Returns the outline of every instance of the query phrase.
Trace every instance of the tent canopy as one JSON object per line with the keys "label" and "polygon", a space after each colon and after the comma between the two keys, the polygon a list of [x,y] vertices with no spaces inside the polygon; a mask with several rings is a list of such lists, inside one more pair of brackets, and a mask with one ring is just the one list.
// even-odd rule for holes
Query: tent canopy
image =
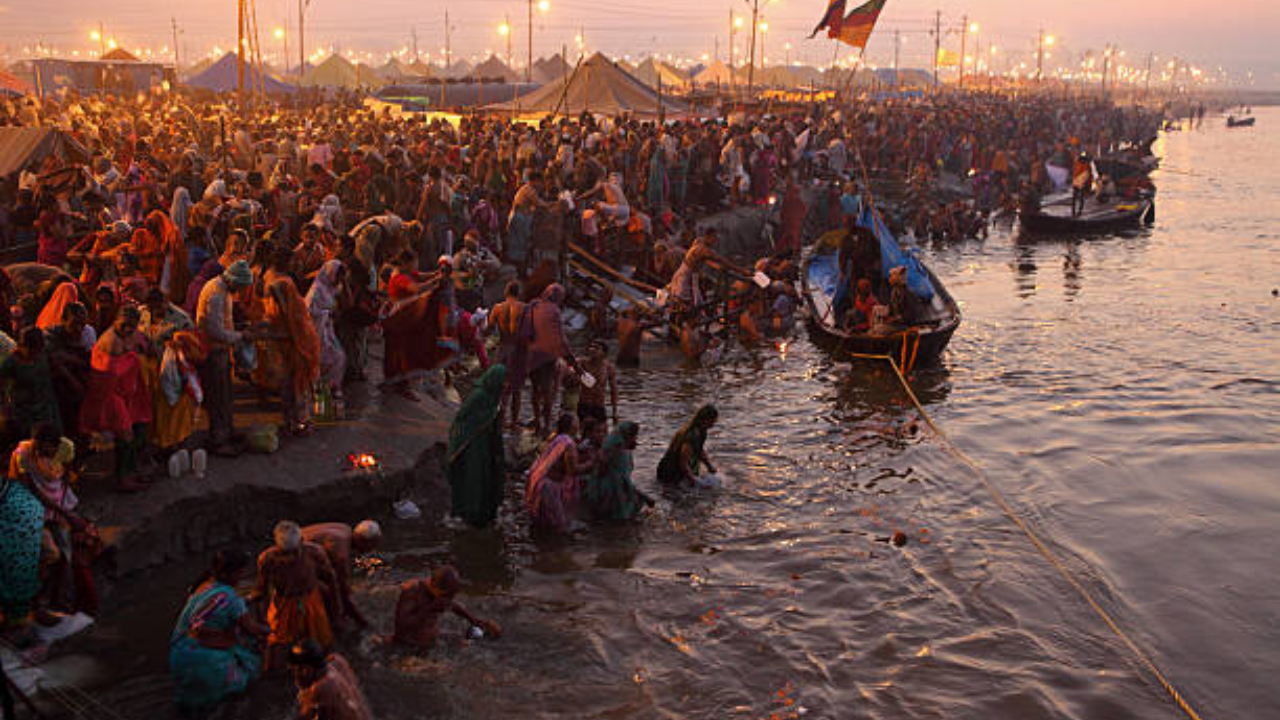
{"label": "tent canopy", "polygon": [[76,163],[88,163],[90,153],[77,141],[61,131],[51,128],[37,127],[0,127],[0,178],[28,167],[32,169],[51,155]]}
{"label": "tent canopy", "polygon": [[[238,58],[236,53],[228,52],[224,56],[201,72],[187,80],[187,85],[217,92],[229,92],[238,89]],[[293,92],[295,88],[264,73],[263,90],[268,93],[284,93]],[[257,93],[257,74],[246,66],[246,89]]]}
{"label": "tent canopy", "polygon": [[107,61],[121,61],[138,62],[139,58],[128,52],[122,48],[116,48],[102,55],[101,59]]}
{"label": "tent canopy", "polygon": [[30,85],[14,75],[0,68],[0,95],[7,93],[19,95],[23,95],[31,93],[32,89]]}
{"label": "tent canopy", "polygon": [[719,60],[715,60],[693,78],[694,82],[700,85],[713,85],[717,84],[728,85],[734,81],[734,73],[729,67]]}
{"label": "tent canopy", "polygon": [[661,106],[656,91],[621,69],[602,54],[598,53],[582,63],[578,70],[518,100],[487,106],[489,110],[510,111],[531,114],[561,113],[575,115],[584,112],[608,116],[630,114],[642,117],[657,117],[660,110],[670,117],[681,117],[690,114],[686,105],[663,96]]}
{"label": "tent canopy", "polygon": [[472,76],[478,79],[501,79],[506,82],[515,82],[520,79],[519,75],[494,55],[490,55],[488,59],[473,69]]}
{"label": "tent canopy", "polygon": [[575,62],[566,63],[559,53],[558,53],[549,58],[542,58],[534,62],[532,76],[533,81],[540,84],[548,84],[558,80],[573,69]]}
{"label": "tent canopy", "polygon": [[421,61],[420,59],[416,59],[405,67],[410,76],[414,76],[420,78],[429,79],[437,76],[437,71],[430,65]]}
{"label": "tent canopy", "polygon": [[375,83],[377,74],[370,69],[358,69],[340,55],[332,54],[318,65],[308,70],[301,78],[300,85],[306,87],[335,87],[353,89],[363,86],[369,86]]}
{"label": "tent canopy", "polygon": [[663,88],[683,88],[688,85],[688,78],[677,69],[651,56],[640,64],[633,73],[635,77],[651,87],[657,87],[660,77]]}

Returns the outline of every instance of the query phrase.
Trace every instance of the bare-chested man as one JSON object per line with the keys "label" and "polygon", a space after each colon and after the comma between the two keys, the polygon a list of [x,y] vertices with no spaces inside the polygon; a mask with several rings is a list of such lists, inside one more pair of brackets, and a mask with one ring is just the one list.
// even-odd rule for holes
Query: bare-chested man
{"label": "bare-chested man", "polygon": [[[611,417],[614,424],[618,423],[618,394],[615,365],[607,359],[605,344],[599,340],[593,340],[588,344],[586,358],[583,363],[583,369],[595,378],[595,384],[589,387],[584,382],[581,389],[577,410],[579,418],[584,424],[588,418],[594,418],[607,427],[607,420]],[[611,415],[606,415],[606,392],[610,403]]]}
{"label": "bare-chested man", "polygon": [[264,670],[283,668],[288,649],[295,643],[308,638],[316,640],[323,647],[329,647],[333,641],[333,632],[327,606],[342,607],[335,596],[336,577],[325,551],[318,545],[303,541],[301,528],[292,521],[280,521],[274,531],[274,546],[261,553],[258,559],[257,581],[251,596],[260,618],[264,614],[270,630]]}
{"label": "bare-chested man", "polygon": [[624,310],[618,321],[618,337],[619,343],[616,358],[616,365],[623,367],[638,367],[640,363],[640,351],[645,327],[641,320],[639,312],[633,305]]}
{"label": "bare-chested man", "polygon": [[366,698],[352,669],[344,657],[335,653],[326,656],[324,648],[313,640],[304,640],[290,647],[288,658],[297,692],[298,720],[374,720]]}
{"label": "bare-chested man", "polygon": [[[510,371],[517,351],[516,343],[521,319],[526,305],[519,300],[521,292],[520,283],[513,281],[506,285],[504,300],[493,307],[488,317],[488,327],[491,331],[496,329],[499,334],[499,347],[496,354],[496,362],[505,364]],[[509,406],[511,413],[507,425],[511,428],[515,427],[519,419],[522,387],[509,387],[503,398],[503,414]]]}
{"label": "bare-chested man", "polygon": [[429,650],[438,638],[440,620],[446,612],[452,612],[492,637],[501,637],[501,628],[495,621],[482,619],[474,615],[454,600],[461,587],[461,580],[453,566],[443,566],[434,571],[430,578],[410,581],[403,584],[396,609],[394,643],[417,650]]}
{"label": "bare-chested man", "polygon": [[321,523],[303,527],[302,532],[304,541],[320,546],[324,551],[335,573],[337,588],[335,593],[341,604],[327,608],[331,618],[350,617],[360,628],[367,628],[369,623],[359,611],[351,597],[350,576],[353,555],[366,553],[375,549],[381,537],[380,526],[373,520],[364,520],[353,528],[345,523]]}

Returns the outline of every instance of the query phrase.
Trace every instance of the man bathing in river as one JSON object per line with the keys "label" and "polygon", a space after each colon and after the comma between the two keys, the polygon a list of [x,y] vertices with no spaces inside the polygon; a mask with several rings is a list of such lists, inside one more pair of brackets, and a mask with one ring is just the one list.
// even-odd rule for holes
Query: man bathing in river
{"label": "man bathing in river", "polygon": [[446,565],[435,570],[430,578],[413,580],[403,584],[397,604],[395,619],[394,643],[418,651],[425,651],[433,647],[439,635],[440,622],[445,612],[452,612],[492,637],[500,637],[501,629],[498,623],[475,616],[454,599],[461,588],[461,581],[456,569]]}
{"label": "man bathing in river", "polygon": [[309,638],[318,641],[323,648],[333,643],[333,633],[327,607],[341,607],[341,601],[335,598],[336,576],[325,552],[320,546],[304,541],[301,528],[292,521],[280,521],[274,531],[274,545],[259,555],[257,581],[251,596],[260,618],[264,612],[270,631],[264,667],[267,671],[282,668],[288,648],[298,641]]}
{"label": "man bathing in river", "polygon": [[294,644],[289,650],[289,663],[297,690],[298,720],[373,720],[373,715],[357,678],[346,659],[337,653],[326,655],[323,647],[313,640],[307,639]]}
{"label": "man bathing in river", "polygon": [[[586,357],[582,365],[583,369],[595,378],[595,383],[590,386],[583,382],[577,408],[579,419],[584,422],[590,417],[608,425],[606,421],[611,417],[614,425],[618,424],[618,392],[615,366],[608,360],[604,343],[599,340],[593,340],[588,344]],[[607,391],[611,415],[606,415],[606,393]]]}
{"label": "man bathing in river", "polygon": [[317,545],[323,549],[333,569],[336,579],[336,597],[340,604],[327,608],[332,618],[348,617],[365,629],[369,624],[352,601],[350,585],[350,574],[353,555],[367,553],[375,549],[381,538],[380,526],[374,520],[364,520],[353,528],[345,523],[323,523],[311,525],[301,528],[304,542]]}

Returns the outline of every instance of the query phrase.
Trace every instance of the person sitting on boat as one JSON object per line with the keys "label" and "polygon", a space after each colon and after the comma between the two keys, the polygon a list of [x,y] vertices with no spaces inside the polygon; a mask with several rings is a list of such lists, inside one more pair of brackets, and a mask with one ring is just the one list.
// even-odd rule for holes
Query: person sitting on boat
{"label": "person sitting on boat", "polygon": [[1113,178],[1109,175],[1103,175],[1099,177],[1097,197],[1098,202],[1104,204],[1110,203],[1117,195],[1117,187]]}
{"label": "person sitting on boat", "polygon": [[1072,175],[1072,217],[1080,216],[1084,208],[1086,199],[1090,193],[1093,183],[1093,174],[1092,163],[1087,153],[1080,153],[1073,166]]}
{"label": "person sitting on boat", "polygon": [[859,333],[867,332],[870,326],[874,308],[879,304],[872,290],[871,280],[861,277],[857,282],[856,294],[853,298],[851,311],[845,317],[844,326],[847,331]]}
{"label": "person sitting on boat", "polygon": [[907,284],[907,276],[906,267],[898,266],[891,270],[889,276],[890,287],[889,302],[889,320],[893,325],[904,328],[913,326],[920,321],[920,300],[910,289]]}

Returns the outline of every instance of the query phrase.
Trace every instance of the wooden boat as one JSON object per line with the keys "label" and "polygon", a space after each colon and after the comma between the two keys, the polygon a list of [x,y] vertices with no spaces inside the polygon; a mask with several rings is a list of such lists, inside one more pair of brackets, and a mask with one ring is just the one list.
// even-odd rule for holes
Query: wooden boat
{"label": "wooden boat", "polygon": [[[801,286],[812,336],[815,342],[832,350],[837,356],[876,355],[890,355],[905,372],[914,367],[936,364],[960,323],[961,315],[958,305],[937,277],[920,262],[919,267],[933,287],[933,294],[928,302],[922,302],[924,321],[908,330],[882,334],[850,332],[837,326],[833,307],[839,274],[837,245],[826,240],[836,234],[830,234],[819,239],[803,256],[801,270]],[[881,223],[876,229],[882,244],[889,243],[899,251],[905,253]]]}
{"label": "wooden boat", "polygon": [[1228,116],[1227,121],[1227,127],[1231,128],[1240,127],[1249,127],[1255,125],[1256,117],[1248,117],[1238,118],[1234,116]]}
{"label": "wooden boat", "polygon": [[1020,211],[1019,216],[1023,229],[1036,233],[1091,233],[1108,231],[1123,227],[1153,222],[1154,218],[1154,201],[1147,197],[1130,200],[1122,199],[1113,203],[1101,204],[1090,198],[1080,215],[1073,215],[1071,203],[1043,205],[1035,212]]}

